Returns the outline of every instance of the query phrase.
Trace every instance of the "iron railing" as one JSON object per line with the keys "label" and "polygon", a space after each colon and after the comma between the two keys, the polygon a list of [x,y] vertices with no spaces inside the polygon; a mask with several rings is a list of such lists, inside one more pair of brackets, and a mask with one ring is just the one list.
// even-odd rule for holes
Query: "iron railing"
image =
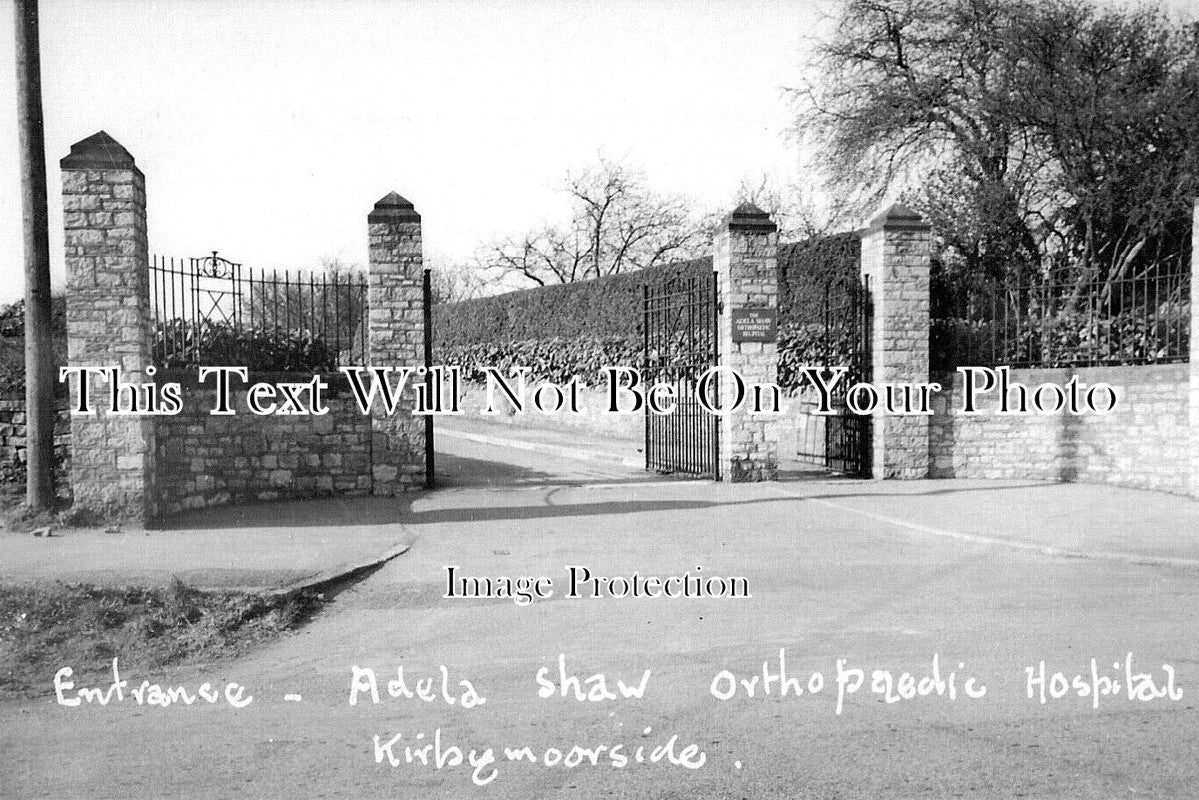
{"label": "iron railing", "polygon": [[933,370],[949,370],[959,366],[1068,367],[1185,362],[1189,360],[1190,320],[1190,270],[1184,265],[1156,270],[1150,274],[1127,278],[1081,280],[1071,277],[1013,277],[1005,280],[965,284],[935,279],[931,295],[930,359]]}
{"label": "iron railing", "polygon": [[178,258],[154,256],[150,267],[151,303],[154,322],[154,358],[159,367],[246,366],[255,371],[320,372],[367,362],[367,279],[359,273],[292,272],[249,268],[223,258],[215,250],[209,256]]}

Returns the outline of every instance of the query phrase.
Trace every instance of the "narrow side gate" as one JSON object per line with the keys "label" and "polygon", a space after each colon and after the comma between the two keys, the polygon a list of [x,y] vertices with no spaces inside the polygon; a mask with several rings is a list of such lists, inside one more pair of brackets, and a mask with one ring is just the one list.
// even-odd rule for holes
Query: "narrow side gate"
{"label": "narrow side gate", "polygon": [[831,381],[832,368],[843,367],[848,371],[831,390],[833,414],[829,415],[817,414],[817,394],[814,386],[805,385],[801,396],[798,425],[798,461],[826,468],[831,473],[857,476],[870,474],[872,420],[871,416],[854,414],[847,406],[848,388],[859,382],[870,382],[872,376],[870,338],[872,326],[872,307],[870,286],[857,278],[827,284],[823,290],[823,299],[817,302],[812,318],[802,326],[810,344],[805,364],[822,368],[826,381]]}
{"label": "narrow side gate", "polygon": [[[662,382],[673,387],[677,406],[673,414],[663,415],[651,413],[647,403],[645,414],[645,449],[646,469],[663,473],[680,473],[719,479],[719,419],[699,406],[696,392],[703,374],[718,363],[718,302],[715,272],[699,275],[680,275],[644,286],[644,353],[641,378],[645,389]],[[709,395],[713,404],[717,404],[719,386],[712,380]]]}

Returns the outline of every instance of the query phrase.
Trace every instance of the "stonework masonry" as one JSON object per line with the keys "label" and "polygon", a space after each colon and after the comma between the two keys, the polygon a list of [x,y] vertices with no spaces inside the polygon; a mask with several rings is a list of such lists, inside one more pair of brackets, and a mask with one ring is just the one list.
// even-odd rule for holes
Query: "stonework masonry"
{"label": "stonework masonry", "polygon": [[[0,496],[23,500],[25,491],[26,457],[26,406],[23,392],[17,391],[8,396],[0,396]],[[71,500],[70,465],[71,439],[71,418],[65,396],[57,396],[55,400],[54,446],[55,480],[56,495],[62,500]]]}
{"label": "stonework masonry", "polygon": [[[424,363],[423,258],[420,216],[409,201],[393,192],[380,199],[368,216],[369,250],[369,361],[372,366],[415,367]],[[377,413],[372,416],[373,493],[380,495],[393,495],[424,487],[426,478],[424,461],[425,431],[423,418],[411,416],[412,394],[405,394],[405,404],[392,415]],[[420,385],[424,381],[414,375],[413,383]]]}
{"label": "stonework masonry", "polygon": [[[777,375],[777,342],[733,342],[732,316],[735,310],[751,308],[766,309],[777,314],[778,295],[777,276],[778,228],[765,212],[748,203],[740,206],[723,221],[714,239],[713,266],[717,274],[718,297],[721,304],[718,327],[719,364],[738,372],[748,384],[775,384]],[[778,467],[779,426],[777,417],[750,414],[743,409],[721,417],[719,439],[720,470],[723,479],[736,482],[776,480]],[[721,407],[728,407],[733,403],[735,387],[732,380],[722,379],[721,384]]]}
{"label": "stonework masonry", "polygon": [[[873,299],[872,329],[870,334],[873,383],[924,383],[929,377],[929,280],[931,228],[912,211],[897,203],[874,219],[862,237],[861,272]],[[928,418],[924,416],[891,416],[878,414],[872,419],[872,477],[909,479],[928,477]]]}
{"label": "stonework masonry", "polygon": [[[323,495],[394,494],[424,486],[424,421],[411,418],[411,392],[395,416],[362,416],[339,375],[328,379],[343,389],[328,396],[329,415],[255,416],[242,406],[235,415],[210,415],[214,391],[182,376],[184,408],[177,416],[71,415],[68,484],[78,509],[140,525],[184,509],[246,500]],[[128,151],[103,131],[76,143],[61,161],[67,274],[68,359],[71,366],[122,367],[124,382],[164,381],[169,376],[153,373],[153,324],[150,301],[145,179]],[[392,192],[377,203],[369,216],[369,361],[378,366],[417,366],[423,363],[424,333],[420,218],[411,203]],[[16,416],[8,422],[16,436]]]}
{"label": "stonework masonry", "polygon": [[[235,415],[209,415],[216,402],[215,389],[185,384],[185,404],[181,414],[156,419],[158,450],[158,509],[165,515],[187,509],[249,501],[302,497],[367,495],[372,490],[370,417],[361,414],[347,388],[326,392],[327,415],[254,416],[245,405],[245,394],[239,393]],[[330,377],[332,387],[345,383]]]}
{"label": "stonework masonry", "polygon": [[1073,377],[1089,386],[1103,381],[1117,389],[1118,407],[1112,414],[996,415],[999,400],[996,392],[981,396],[980,415],[961,414],[963,379],[957,372],[933,377],[946,388],[934,397],[934,414],[930,422],[928,446],[932,478],[1030,479],[1048,481],[1080,481],[1193,494],[1191,463],[1196,446],[1194,426],[1189,424],[1188,391],[1193,377],[1190,364],[1011,370],[1011,380],[1033,388],[1043,383],[1064,384]]}
{"label": "stonework masonry", "polygon": [[[930,477],[942,478],[1010,478],[1052,481],[1077,481],[1125,486],[1199,496],[1199,365],[1193,359],[1189,363],[1084,367],[1073,369],[1012,369],[1011,381],[1033,388],[1047,382],[1063,386],[1073,378],[1088,386],[1103,382],[1115,388],[1119,403],[1112,414],[997,415],[999,399],[994,392],[982,396],[979,415],[961,414],[963,379],[959,372],[931,376],[945,388],[935,397],[927,438]],[[1199,307],[1191,303],[1190,353],[1199,352]],[[1199,263],[1199,223],[1193,233],[1192,263]],[[1192,269],[1191,298],[1199,297],[1199,281]]]}
{"label": "stonework masonry", "polygon": [[[861,271],[873,297],[871,356],[874,384],[942,382],[932,416],[874,416],[872,440],[874,478],[967,477],[1089,481],[1199,495],[1199,364],[1186,364],[1013,371],[1012,379],[1031,386],[1078,380],[1113,384],[1119,394],[1118,411],[1107,416],[960,414],[961,377],[928,374],[930,226],[898,204],[877,217],[863,235]],[[212,417],[211,389],[185,382],[184,412],[174,417],[78,415],[60,418],[59,449],[69,472],[69,491],[78,509],[140,524],[183,509],[250,499],[366,494],[393,495],[424,487],[425,420],[413,416],[410,392],[394,415],[362,416],[346,389],[330,393],[328,416],[259,417],[248,413]],[[102,131],[75,144],[61,162],[67,283],[68,358],[71,366],[122,366],[127,381],[150,380],[145,368],[153,365],[145,179],[127,150]],[[382,198],[368,215],[369,267],[369,362],[371,366],[415,367],[424,363],[422,220],[412,204],[394,192]],[[748,383],[774,384],[777,373],[777,343],[733,340],[732,312],[756,308],[767,314],[777,310],[777,229],[766,213],[746,203],[725,219],[714,239],[714,260],[721,308],[718,335],[720,365],[737,371]],[[738,482],[775,479],[785,425],[780,418],[741,411],[720,418],[721,477]],[[0,456],[15,472],[23,447],[23,421],[17,407],[0,406]],[[1199,306],[1191,303],[1191,353],[1199,327]],[[722,405],[732,401],[733,381],[721,380]],[[1199,255],[1199,204],[1192,248]],[[1199,297],[1199,281],[1192,270],[1191,297]]]}
{"label": "stonework masonry", "polygon": [[[61,159],[67,290],[68,359],[72,366],[122,366],[130,380],[146,380],[138,374],[151,364],[151,327],[145,181],[131,154],[102,130],[72,146],[70,154]],[[76,506],[91,513],[143,523],[154,516],[155,444],[153,421],[145,417],[115,416],[99,411],[91,416],[72,416],[71,482]]]}

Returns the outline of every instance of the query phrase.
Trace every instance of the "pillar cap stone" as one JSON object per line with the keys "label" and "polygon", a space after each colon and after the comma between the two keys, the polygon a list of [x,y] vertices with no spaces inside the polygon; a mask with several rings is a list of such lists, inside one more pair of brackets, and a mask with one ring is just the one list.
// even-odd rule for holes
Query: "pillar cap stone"
{"label": "pillar cap stone", "polygon": [[134,158],[125,148],[106,132],[102,130],[72,145],[69,154],[60,160],[60,168],[65,169],[104,169],[141,171],[136,167]]}
{"label": "pillar cap stone", "polygon": [[731,212],[723,221],[722,225],[730,231],[738,231],[762,233],[772,233],[777,231],[777,226],[770,218],[769,214],[750,202],[744,202]]}
{"label": "pillar cap stone", "polygon": [[421,218],[419,213],[415,209],[413,204],[393,190],[375,204],[373,209],[368,215],[368,223],[415,222],[420,222]]}
{"label": "pillar cap stone", "polygon": [[868,231],[887,230],[903,230],[926,231],[931,230],[931,226],[924,220],[920,214],[900,203],[894,203],[871,220],[868,227]]}

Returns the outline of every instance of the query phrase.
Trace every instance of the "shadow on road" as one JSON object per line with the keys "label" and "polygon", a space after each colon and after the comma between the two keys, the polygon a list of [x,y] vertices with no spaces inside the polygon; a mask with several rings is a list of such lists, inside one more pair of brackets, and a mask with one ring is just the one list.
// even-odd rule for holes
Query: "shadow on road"
{"label": "shadow on road", "polygon": [[470,458],[438,451],[436,455],[436,484],[438,488],[459,488],[475,486],[515,485],[536,483],[540,485],[559,477],[552,473],[509,462]]}
{"label": "shadow on road", "polygon": [[[684,475],[659,475],[604,456],[604,446],[584,437],[571,437],[559,443],[558,452],[572,447],[569,456],[502,444],[472,442],[451,438],[439,443],[436,455],[436,489],[399,497],[340,497],[253,503],[190,511],[160,522],[158,527],[172,529],[332,528],[399,525],[409,526],[595,516],[745,507],[795,502],[875,497],[923,497],[1041,487],[1045,484],[981,486],[928,482],[919,487],[886,485],[863,479],[830,476],[827,471],[799,465],[780,474],[779,487],[793,487],[793,492],[744,491],[729,484],[715,484]],[[582,487],[601,490],[595,498],[574,496],[579,502],[556,502],[557,490]]]}
{"label": "shadow on road", "polygon": [[[554,490],[581,486],[579,481],[532,481],[530,488],[544,488],[549,492],[521,493],[529,501],[513,504],[483,504],[415,510],[417,502],[438,496],[436,492],[419,492],[404,498],[360,497],[265,502],[192,511],[163,521],[160,528],[198,530],[213,529],[296,528],[399,525],[416,526],[446,523],[461,523],[616,515],[715,508],[729,509],[820,500],[838,500],[868,498],[930,497],[1005,490],[1046,488],[1046,484],[1030,484],[995,486],[948,487],[903,494],[877,491],[825,492],[741,498],[729,496],[713,499],[710,487],[691,482],[695,489],[689,497],[673,499],[633,499],[622,495],[594,502],[553,504],[552,497]],[[586,482],[589,487],[607,486],[617,489],[629,481],[615,480]],[[474,484],[471,488],[486,490],[491,487]]]}

